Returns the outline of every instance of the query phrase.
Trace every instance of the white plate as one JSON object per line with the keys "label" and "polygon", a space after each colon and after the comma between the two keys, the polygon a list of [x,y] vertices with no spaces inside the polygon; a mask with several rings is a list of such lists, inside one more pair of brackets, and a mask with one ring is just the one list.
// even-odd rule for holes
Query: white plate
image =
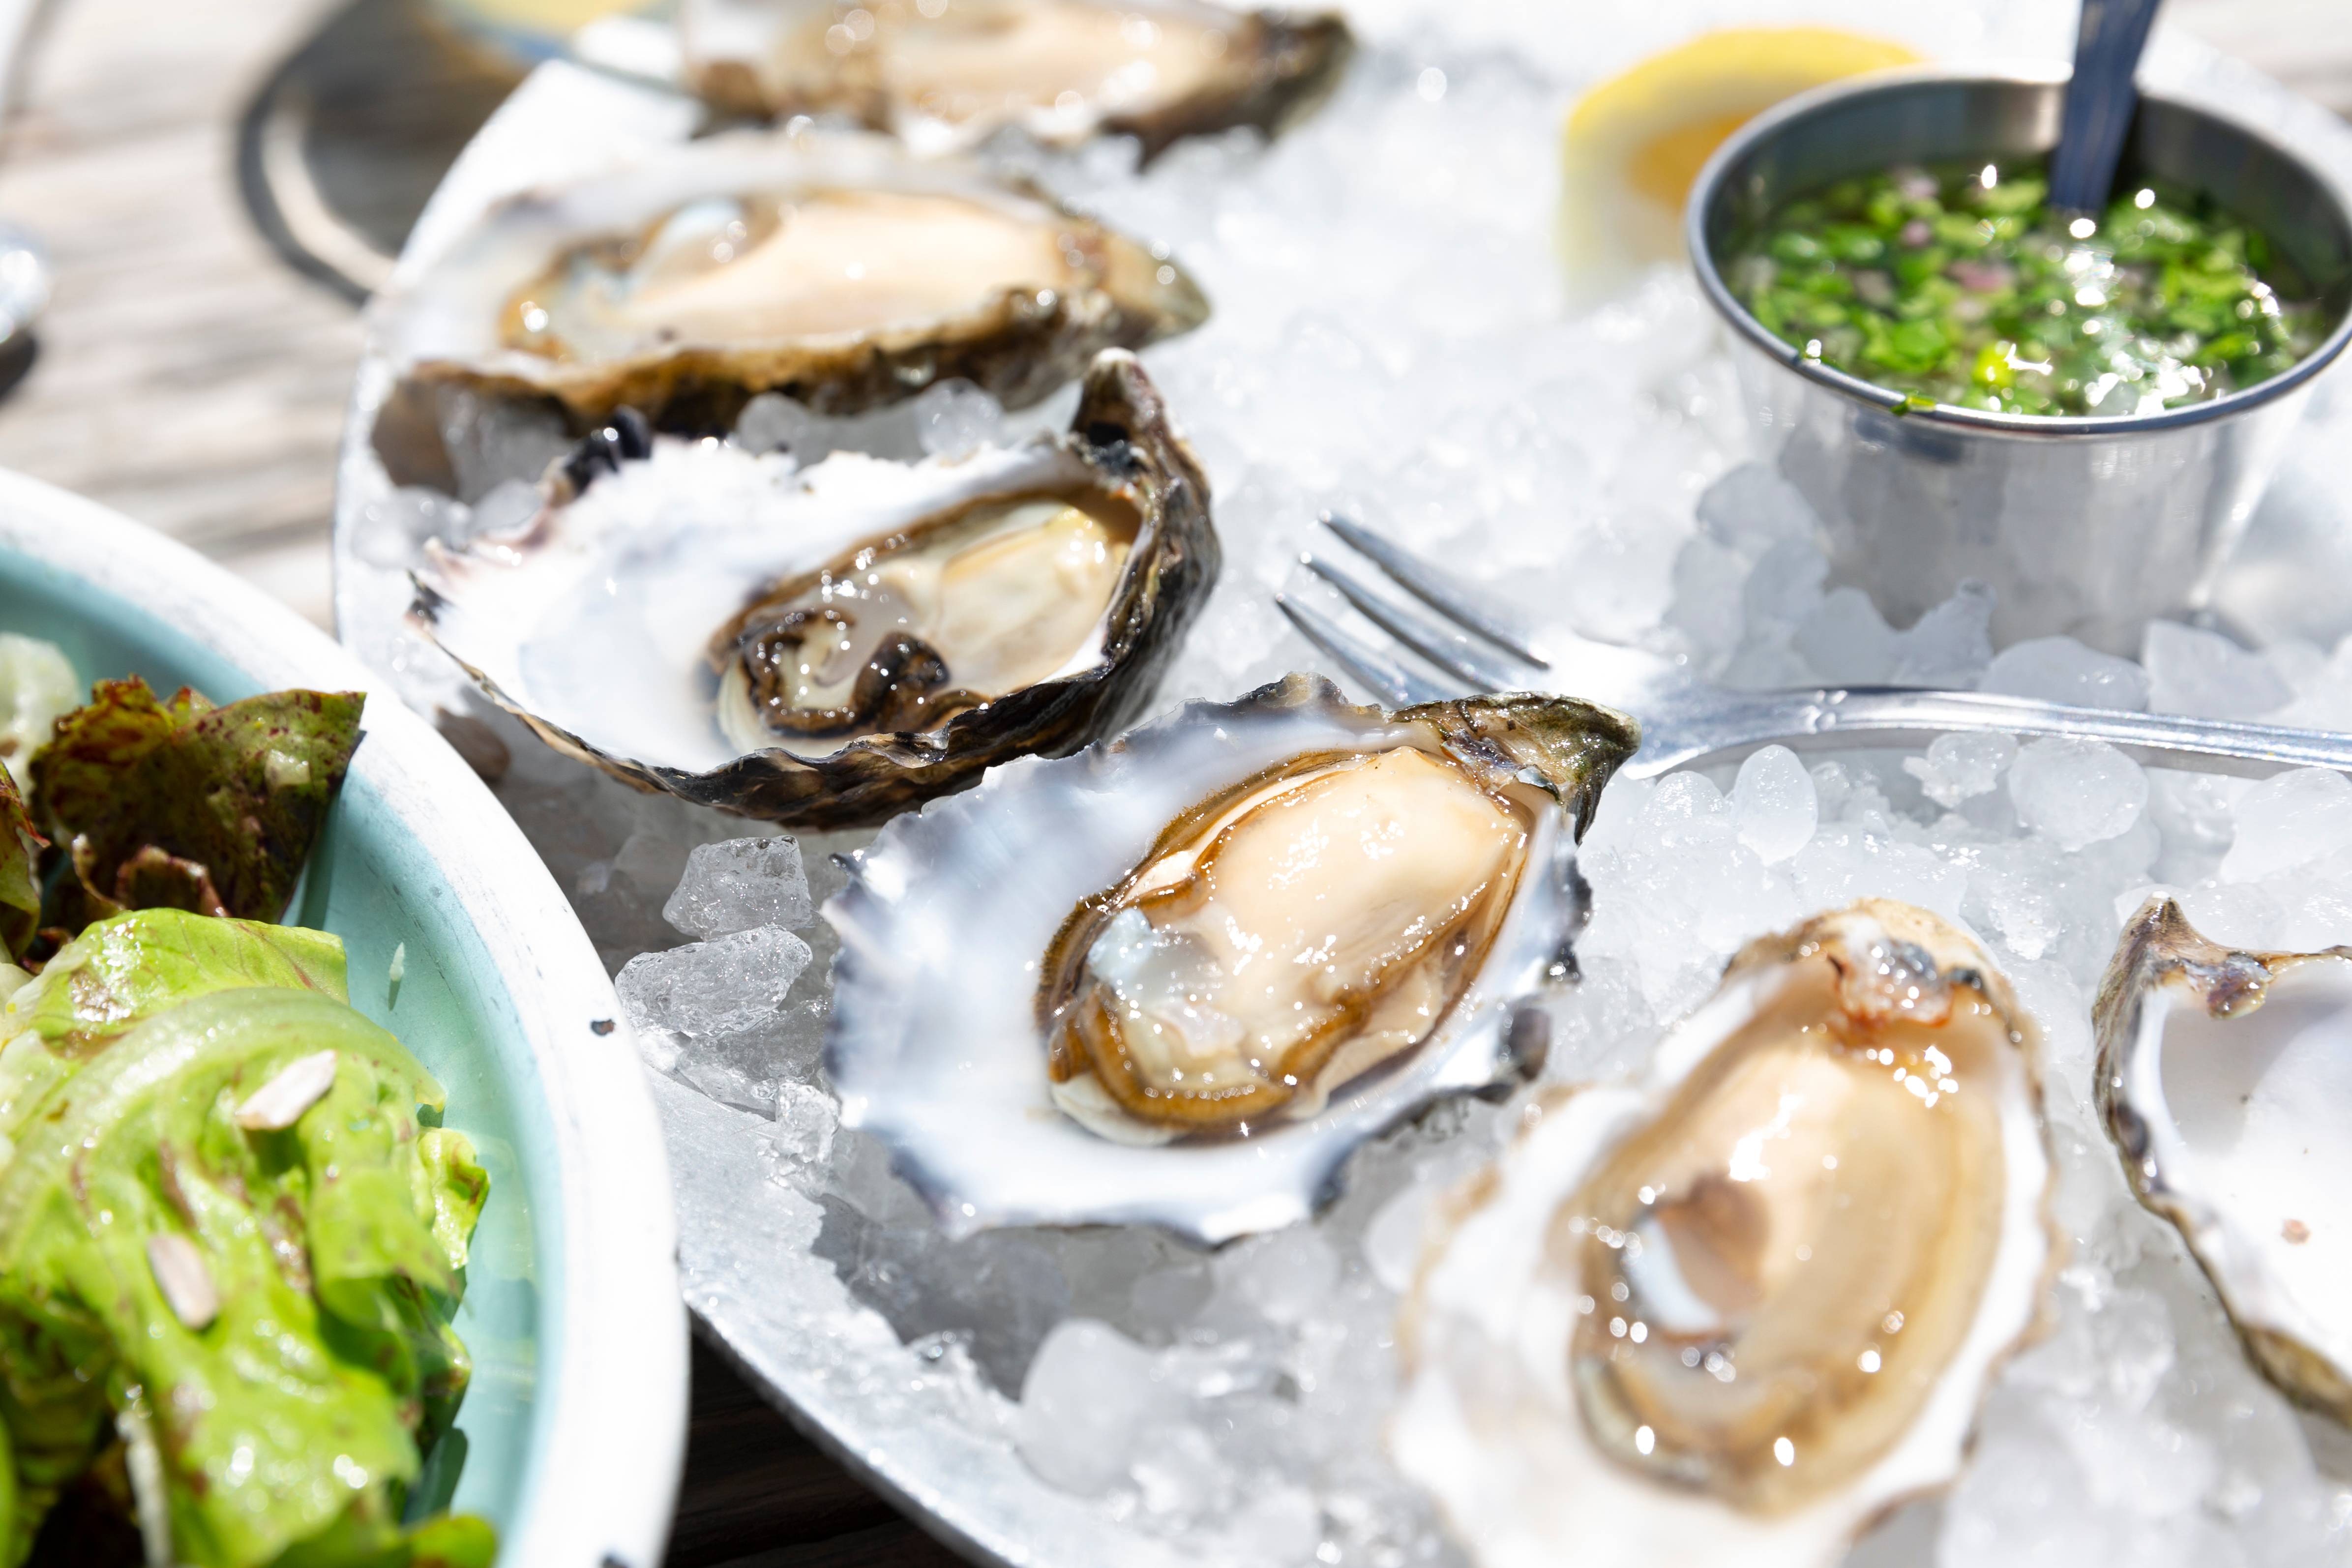
{"label": "white plate", "polygon": [[[1189,1560],[1176,1546],[1115,1522],[1098,1504],[1045,1486],[1004,1441],[1003,1405],[971,1401],[952,1375],[908,1347],[810,1251],[823,1219],[815,1203],[771,1179],[761,1145],[771,1125],[660,1079],[656,1090],[679,1171],[680,1268],[689,1306],[753,1378],[882,1490],[924,1515],[932,1531],[976,1560],[1073,1568]],[[698,110],[677,96],[559,64],[543,67],[488,123],[432,201],[403,258],[401,277],[413,276],[497,197],[693,134]],[[391,382],[390,367],[373,353],[362,365],[346,433],[337,509],[338,616],[345,641],[397,673],[415,701],[463,689],[462,677],[397,625],[406,598],[401,572],[369,564],[356,548],[390,485],[369,443],[370,426]],[[1604,68],[1685,32],[1769,6],[1693,0],[1639,17],[1593,6],[1563,15],[1548,3],[1449,8],[1441,47],[1474,51],[1508,44],[1565,78],[1561,57],[1585,53],[1586,29],[1602,30],[1585,69]],[[2178,35],[2160,33],[2143,70],[2150,84],[2262,127],[2352,179],[2352,133],[2332,116],[2245,67]],[[2064,47],[2071,14],[1986,1],[1946,29],[1949,37],[2048,52]],[[1441,47],[1431,24],[1384,17],[1381,26],[1412,51]],[[1362,10],[1412,10],[1414,0],[1381,0]],[[1213,427],[1213,410],[1191,413]]]}

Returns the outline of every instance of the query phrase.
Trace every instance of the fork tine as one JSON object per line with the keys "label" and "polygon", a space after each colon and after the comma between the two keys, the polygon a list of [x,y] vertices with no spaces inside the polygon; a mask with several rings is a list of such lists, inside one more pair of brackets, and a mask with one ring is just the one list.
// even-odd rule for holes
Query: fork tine
{"label": "fork tine", "polygon": [[1408,706],[1457,695],[1396,663],[1318,611],[1294,601],[1289,596],[1278,593],[1274,598],[1277,607],[1308,641],[1339,663],[1342,669],[1392,706]]}
{"label": "fork tine", "polygon": [[1549,662],[1531,647],[1527,634],[1477,603],[1475,591],[1454,580],[1427,561],[1351,519],[1327,512],[1319,519],[1344,541],[1378,565],[1393,580],[1434,610],[1496,646],[1525,660],[1542,671],[1551,668]]}
{"label": "fork tine", "polygon": [[1512,689],[1527,685],[1527,672],[1507,667],[1452,627],[1372,591],[1364,582],[1335,563],[1302,552],[1301,564],[1326,581],[1370,621],[1439,667],[1486,692]]}

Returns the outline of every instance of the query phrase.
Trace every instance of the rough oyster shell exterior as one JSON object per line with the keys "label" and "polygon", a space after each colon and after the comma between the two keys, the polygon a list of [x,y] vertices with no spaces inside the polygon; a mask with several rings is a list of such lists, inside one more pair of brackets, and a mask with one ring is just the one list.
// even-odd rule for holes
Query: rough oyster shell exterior
{"label": "rough oyster shell exterior", "polygon": [[1208,79],[1193,90],[1117,103],[1087,104],[1077,113],[1045,108],[979,115],[948,125],[890,91],[871,39],[853,40],[844,54],[794,60],[793,51],[810,56],[828,29],[823,25],[851,8],[824,0],[687,0],[680,16],[687,78],[692,90],[725,113],[761,118],[847,112],[873,130],[898,132],[928,151],[973,145],[1008,124],[1020,125],[1047,144],[1068,146],[1097,134],[1135,136],[1147,162],[1183,137],[1247,126],[1273,134],[1310,110],[1333,89],[1353,55],[1355,41],[1344,19],[1333,13],[1240,12],[1194,0],[1143,0],[1103,8],[1163,25],[1208,24],[1222,31],[1226,45]]}

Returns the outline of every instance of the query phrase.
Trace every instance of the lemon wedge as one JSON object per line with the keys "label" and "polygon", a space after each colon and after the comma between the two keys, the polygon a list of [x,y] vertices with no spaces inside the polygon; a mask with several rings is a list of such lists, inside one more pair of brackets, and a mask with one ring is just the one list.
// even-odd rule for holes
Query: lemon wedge
{"label": "lemon wedge", "polygon": [[1646,265],[1682,256],[1681,213],[1692,185],[1710,154],[1748,120],[1788,97],[1843,77],[1916,62],[1921,57],[1897,43],[1823,27],[1720,28],[1650,57],[1588,91],[1571,108],[1565,120],[1559,238],[1575,296],[1589,299],[1620,287]]}

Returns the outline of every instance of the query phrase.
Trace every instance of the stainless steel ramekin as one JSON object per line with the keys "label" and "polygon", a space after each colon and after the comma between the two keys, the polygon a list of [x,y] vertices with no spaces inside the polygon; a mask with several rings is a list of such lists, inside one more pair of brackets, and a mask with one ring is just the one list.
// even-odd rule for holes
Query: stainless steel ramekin
{"label": "stainless steel ramekin", "polygon": [[1688,247],[1706,293],[1730,325],[1743,399],[1766,455],[1813,505],[1826,526],[1835,580],[1862,587],[1892,622],[1904,625],[1973,578],[1996,591],[1995,642],[2063,632],[2114,652],[2136,655],[2147,620],[2197,608],[2241,534],[2299,418],[2312,382],[2352,340],[2352,204],[2344,190],[2284,147],[2201,108],[2144,94],[2118,183],[2144,177],[2215,195],[2229,211],[2260,227],[2335,315],[2335,328],[2313,353],[2284,374],[2210,402],[2128,418],[2021,416],[1947,407],[1904,413],[1902,396],[1809,359],[1761,326],[1732,296],[1716,259],[1785,200],[1835,180],[1906,163],[2044,154],[2057,139],[2066,76],[2063,68],[1991,73],[1929,68],[1856,78],[1795,98],[1752,121],[1722,147],[1699,177],[1685,216]]}

